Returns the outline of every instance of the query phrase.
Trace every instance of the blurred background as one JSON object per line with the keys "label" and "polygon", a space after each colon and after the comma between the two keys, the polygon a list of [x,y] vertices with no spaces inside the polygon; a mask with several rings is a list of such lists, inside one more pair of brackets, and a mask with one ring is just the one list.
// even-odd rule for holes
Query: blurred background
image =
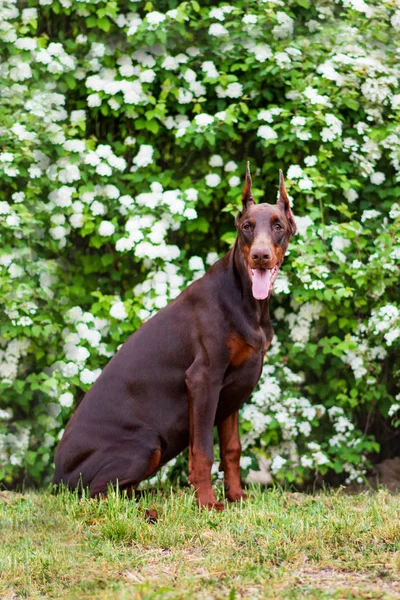
{"label": "blurred background", "polygon": [[[258,389],[241,413],[243,477],[263,469],[254,478],[292,483],[362,483],[375,463],[399,456],[400,240],[400,102],[399,75],[400,5],[398,1],[316,0],[209,2],[157,2],[44,0],[19,2],[4,0],[0,16],[0,225],[2,241],[0,252],[0,481],[4,487],[43,485],[50,481],[54,449],[74,408],[122,342],[229,249],[235,238],[234,216],[239,206],[247,159],[251,163],[254,195],[259,202],[275,203],[279,168],[283,169],[298,228],[277,281],[270,307],[275,333]],[[162,480],[183,476],[184,456],[163,471]]]}

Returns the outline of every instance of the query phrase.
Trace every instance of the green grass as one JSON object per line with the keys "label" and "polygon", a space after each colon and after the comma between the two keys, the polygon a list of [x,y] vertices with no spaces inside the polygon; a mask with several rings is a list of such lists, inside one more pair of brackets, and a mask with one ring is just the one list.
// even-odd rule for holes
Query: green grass
{"label": "green grass", "polygon": [[[273,490],[263,492],[254,487],[246,504],[228,507],[223,513],[200,511],[195,506],[192,493],[186,490],[166,490],[147,495],[139,503],[113,494],[103,501],[80,499],[67,492],[54,496],[47,492],[19,494],[0,492],[0,598],[6,600],[21,598],[117,599],[246,598],[321,599],[400,598],[400,498],[383,491],[349,496],[340,491],[309,495]],[[148,506],[159,511],[159,522],[153,526],[145,521],[143,512]]]}

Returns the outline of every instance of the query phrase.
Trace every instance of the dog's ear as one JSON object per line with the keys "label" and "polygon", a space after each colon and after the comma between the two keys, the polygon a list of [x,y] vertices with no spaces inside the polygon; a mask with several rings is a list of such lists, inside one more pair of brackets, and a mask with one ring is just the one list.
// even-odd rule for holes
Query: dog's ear
{"label": "dog's ear", "polygon": [[250,171],[250,164],[248,160],[246,167],[246,173],[245,184],[243,190],[242,197],[242,201],[243,211],[245,211],[251,204],[255,204],[252,194],[252,181]]}
{"label": "dog's ear", "polygon": [[250,164],[248,160],[246,167],[246,173],[245,182],[242,194],[242,211],[239,212],[236,217],[235,222],[236,228],[242,215],[248,208],[250,206],[255,203],[254,199],[252,195],[252,181],[250,171]]}
{"label": "dog's ear", "polygon": [[277,204],[284,212],[288,221],[291,235],[296,234],[296,226],[290,206],[289,200],[285,186],[284,178],[282,170],[279,170],[279,195]]}

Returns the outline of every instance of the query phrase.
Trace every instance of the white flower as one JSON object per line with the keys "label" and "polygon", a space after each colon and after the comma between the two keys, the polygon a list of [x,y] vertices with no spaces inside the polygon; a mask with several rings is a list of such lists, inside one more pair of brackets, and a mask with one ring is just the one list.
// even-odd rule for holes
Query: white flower
{"label": "white flower", "polygon": [[48,229],[51,236],[54,240],[60,240],[64,238],[67,234],[68,232],[66,228],[62,226],[56,226],[58,227]]}
{"label": "white flower", "polygon": [[313,460],[311,457],[303,456],[302,456],[300,460],[301,465],[306,468],[309,468],[313,466]]}
{"label": "white flower", "polygon": [[68,310],[66,314],[68,320],[69,320],[75,323],[81,320],[82,318],[83,312],[81,308],[82,307],[76,306]]}
{"label": "white flower", "polygon": [[213,173],[206,175],[206,177],[205,178],[207,186],[211,187],[215,187],[218,186],[221,181],[221,177],[218,174]]}
{"label": "white flower", "polygon": [[204,271],[204,264],[202,258],[198,256],[192,256],[189,260],[188,267],[193,271]]}
{"label": "white flower", "polygon": [[238,165],[233,161],[230,161],[226,163],[224,169],[225,172],[233,172],[237,170],[238,169]]}
{"label": "white flower", "polygon": [[372,210],[364,210],[361,216],[361,222],[363,223],[367,220],[372,219],[377,217],[381,217],[381,213],[378,211],[374,209],[370,209]]}
{"label": "white flower", "polygon": [[307,156],[304,160],[305,165],[309,167],[310,167],[314,166],[317,162],[318,158],[314,155],[309,155],[311,156]]}
{"label": "white flower", "polygon": [[219,261],[219,257],[218,253],[214,252],[210,252],[209,254],[208,252],[206,259],[206,264],[208,265],[210,265],[214,264],[218,259]]}
{"label": "white flower", "polygon": [[393,219],[400,217],[400,205],[397,203],[393,203],[391,209],[389,213],[389,217]]}
{"label": "white flower", "polygon": [[223,165],[223,160],[221,156],[219,155],[212,155],[209,160],[209,162],[208,164],[212,167],[222,167]]}
{"label": "white flower", "polygon": [[112,171],[111,167],[107,164],[106,163],[102,163],[97,166],[96,167],[96,173],[102,176],[107,176],[105,177],[112,175]]}
{"label": "white flower", "polygon": [[66,219],[64,215],[62,214],[56,213],[58,214],[53,214],[50,219],[53,224],[56,225],[62,225],[65,223]]}
{"label": "white flower", "polygon": [[107,184],[104,188],[104,192],[107,197],[111,199],[115,199],[119,198],[120,194],[120,193],[119,189],[115,186],[110,184]]}
{"label": "white flower", "polygon": [[352,203],[353,202],[358,198],[358,194],[356,190],[350,188],[349,190],[344,191],[344,195],[348,202]]}
{"label": "white flower", "polygon": [[149,24],[154,28],[156,27],[166,19],[166,18],[165,14],[163,14],[157,11],[151,11],[153,12],[149,12],[146,16],[146,18]]}
{"label": "white flower", "polygon": [[190,220],[196,219],[197,217],[197,213],[195,209],[192,208],[188,208],[184,211],[183,216],[186,218]]}
{"label": "white flower", "polygon": [[314,460],[317,465],[322,465],[330,462],[328,457],[320,451],[317,451],[313,456]]}
{"label": "white flower", "polygon": [[222,21],[225,19],[224,11],[220,8],[212,8],[209,14],[209,18],[213,18]]}
{"label": "white flower", "polygon": [[95,200],[91,205],[90,209],[93,215],[96,216],[97,216],[105,214],[106,210],[106,209],[105,205],[100,202],[96,200]]}
{"label": "white flower", "polygon": [[298,165],[291,165],[288,170],[287,173],[287,178],[290,179],[294,179],[301,178],[303,174],[303,172],[302,168]]}
{"label": "white flower", "polygon": [[83,215],[80,213],[76,213],[72,215],[71,215],[69,219],[69,221],[72,227],[76,228],[80,228],[83,226],[84,220]]}
{"label": "white flower", "polygon": [[303,126],[306,124],[306,120],[305,117],[301,116],[295,116],[290,121],[292,125],[297,126]]}
{"label": "white flower", "polygon": [[257,16],[253,14],[247,14],[242,18],[242,22],[246,24],[253,24],[257,23]]}
{"label": "white flower", "polygon": [[200,113],[202,114],[196,115],[194,119],[196,124],[198,127],[198,131],[202,131],[203,130],[214,122],[214,117],[210,115],[205,113]]}
{"label": "white flower", "polygon": [[303,93],[306,98],[310,100],[311,104],[318,104],[327,106],[331,106],[331,103],[328,96],[324,96],[318,93],[319,92],[310,86],[308,86]]}
{"label": "white flower", "polygon": [[11,127],[10,131],[11,131],[19,138],[17,139],[24,140],[32,141],[35,139],[36,135],[35,133],[27,131],[25,126],[18,123],[16,123]]}
{"label": "white flower", "polygon": [[71,123],[82,122],[86,120],[86,114],[84,110],[75,110],[70,112],[70,119]]}
{"label": "white flower", "polygon": [[400,404],[394,404],[389,408],[388,415],[389,417],[393,416],[400,408]]}
{"label": "white flower", "polygon": [[310,190],[313,188],[313,184],[312,180],[306,177],[304,177],[298,181],[298,187],[303,190]]}
{"label": "white flower", "polygon": [[188,68],[185,72],[183,76],[184,79],[189,83],[193,83],[196,79],[197,76],[195,71],[193,71],[193,69]]}
{"label": "white flower", "polygon": [[174,70],[178,69],[180,65],[176,58],[171,56],[166,56],[161,66],[165,69],[168,70]]}
{"label": "white flower", "polygon": [[181,104],[186,104],[190,103],[193,99],[193,95],[192,92],[185,88],[179,88],[178,95],[178,102]]}
{"label": "white flower", "polygon": [[96,152],[97,156],[104,159],[110,160],[113,156],[113,152],[110,146],[105,144],[99,144],[97,147]]}
{"label": "white flower", "polygon": [[64,364],[61,369],[63,376],[68,378],[73,377],[77,375],[79,370],[77,365],[76,364],[72,362],[67,362],[69,363]]}
{"label": "white flower", "polygon": [[311,218],[307,215],[306,216],[300,217],[296,216],[295,220],[297,229],[297,234],[303,237],[304,237],[308,228],[314,224]]}
{"label": "white flower", "polygon": [[287,459],[286,459],[279,455],[276,455],[271,463],[271,470],[274,474],[280,470],[285,463],[287,463]]}
{"label": "white flower", "polygon": [[37,46],[37,42],[35,39],[26,37],[28,38],[20,38],[15,41],[15,47],[21,50],[26,50],[30,51],[35,50]]}
{"label": "white flower", "polygon": [[84,368],[86,369],[83,369],[80,375],[80,379],[83,384],[90,384],[94,383],[101,373],[101,369],[97,369],[93,371],[88,370],[90,369]]}
{"label": "white flower", "polygon": [[138,153],[133,160],[133,164],[137,167],[145,167],[153,162],[153,158],[154,148],[150,145],[141,145]]}
{"label": "white flower", "polygon": [[0,162],[12,162],[14,158],[14,156],[12,153],[8,152],[4,152],[0,153]]}
{"label": "white flower", "polygon": [[23,192],[16,192],[12,195],[12,199],[13,199],[15,203],[20,203],[24,201],[25,197],[25,193]]}
{"label": "white flower", "polygon": [[6,214],[10,213],[12,209],[8,203],[4,201],[0,201],[0,214]]}
{"label": "white flower", "polygon": [[120,301],[113,304],[110,310],[110,315],[116,319],[121,320],[121,321],[126,319],[128,315],[123,302]]}
{"label": "white flower", "polygon": [[97,107],[101,106],[101,100],[100,96],[96,93],[92,93],[94,94],[90,94],[87,98],[87,102],[89,107]]}
{"label": "white flower", "polygon": [[294,20],[285,13],[281,11],[276,12],[276,17],[279,24],[275,26],[272,30],[274,36],[279,39],[283,39],[289,37],[293,34]]}
{"label": "white flower", "polygon": [[227,29],[222,25],[218,23],[215,23],[210,26],[208,31],[209,35],[215,36],[216,37],[220,37],[224,36],[229,35],[229,33]]}
{"label": "white flower", "polygon": [[272,123],[273,121],[273,113],[269,110],[264,109],[259,112],[257,117],[259,120],[263,120],[269,123]]}
{"label": "white flower", "polygon": [[[395,109],[399,107],[400,105],[400,94],[396,94],[392,96],[390,101],[391,101],[392,108]],[[399,19],[399,24],[400,22],[400,17]],[[399,10],[399,14],[400,16],[400,12]]]}
{"label": "white flower", "polygon": [[355,10],[364,13],[369,19],[372,15],[372,9],[366,4],[364,0],[344,0],[343,3],[345,7],[351,6],[350,7]]}
{"label": "white flower", "polygon": [[72,406],[74,398],[73,397],[72,393],[68,392],[64,392],[59,398],[59,402],[61,406],[66,407],[68,408]]}
{"label": "white flower", "polygon": [[257,132],[258,137],[260,137],[266,140],[275,139],[279,136],[277,134],[271,127],[267,125],[260,126]]}
{"label": "white flower", "polygon": [[185,193],[187,200],[192,201],[197,201],[198,197],[198,191],[194,188],[187,188],[189,189],[185,190]]}
{"label": "white flower", "polygon": [[38,13],[36,8],[27,8],[23,9],[21,14],[23,23],[24,22],[26,22],[37,19]]}
{"label": "white flower", "polygon": [[271,50],[270,46],[266,44],[260,43],[261,44],[256,44],[251,50],[254,54],[257,61],[261,62],[265,62],[265,61],[273,56],[272,50]]}
{"label": "white flower", "polygon": [[225,96],[231,98],[238,98],[242,96],[243,94],[243,87],[240,83],[236,82],[232,82],[234,83],[229,83],[225,91]]}
{"label": "white flower", "polygon": [[64,149],[71,152],[84,152],[86,148],[86,144],[83,140],[75,139],[71,139],[66,141],[63,145]]}
{"label": "white flower", "polygon": [[241,181],[239,177],[237,176],[232,176],[228,181],[230,187],[236,187],[240,185],[240,181]]}
{"label": "white flower", "polygon": [[83,346],[77,346],[74,344],[64,344],[64,350],[67,360],[74,361],[78,363],[84,363],[89,356],[90,356],[90,352]]}
{"label": "white flower", "polygon": [[115,231],[115,226],[109,221],[102,221],[100,224],[98,231],[100,236],[105,236],[103,237],[112,236]]}
{"label": "white flower", "polygon": [[383,183],[385,180],[385,174],[382,172],[375,172],[370,175],[370,179],[371,183],[375,185],[379,185]]}
{"label": "white flower", "polygon": [[216,68],[213,62],[211,61],[204,61],[201,66],[201,70],[205,73],[207,77],[214,79],[218,78],[219,77],[219,73]]}

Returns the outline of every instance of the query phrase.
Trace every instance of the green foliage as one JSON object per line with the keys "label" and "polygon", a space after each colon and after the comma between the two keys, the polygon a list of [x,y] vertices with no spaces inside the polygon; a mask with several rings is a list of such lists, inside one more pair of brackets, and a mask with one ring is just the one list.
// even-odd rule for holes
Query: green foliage
{"label": "green foliage", "polygon": [[41,483],[50,476],[53,450],[74,407],[121,343],[148,317],[163,306],[229,247],[234,238],[233,216],[238,204],[246,159],[251,161],[256,199],[274,203],[279,168],[284,169],[299,232],[292,241],[270,305],[276,333],[258,390],[242,415],[244,468],[257,467],[257,456],[268,459],[274,476],[298,482],[330,471],[350,480],[362,477],[377,451],[388,457],[398,449],[391,441],[398,423],[400,314],[399,310],[400,202],[398,51],[400,13],[391,2],[314,2],[291,0],[281,7],[274,2],[237,2],[233,5],[191,2],[57,1],[26,2],[23,8],[9,0],[0,14],[0,172],[2,179],[0,207],[0,284],[2,307],[0,318],[0,478],[7,484],[24,481]]}

